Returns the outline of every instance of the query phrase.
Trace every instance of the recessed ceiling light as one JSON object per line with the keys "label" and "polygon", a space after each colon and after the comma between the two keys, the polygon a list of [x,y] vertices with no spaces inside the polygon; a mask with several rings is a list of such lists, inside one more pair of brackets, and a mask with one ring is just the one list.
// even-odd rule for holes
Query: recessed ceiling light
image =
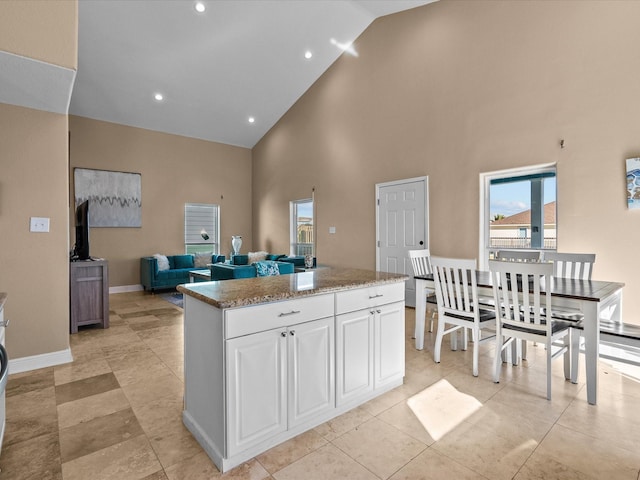
{"label": "recessed ceiling light", "polygon": [[358,57],[358,54],[353,45],[351,42],[343,43],[338,42],[335,38],[331,38],[330,43],[334,45],[343,51],[352,55],[353,56]]}
{"label": "recessed ceiling light", "polygon": [[311,51],[307,50],[304,55],[305,59],[311,59],[313,55],[313,53]]}
{"label": "recessed ceiling light", "polygon": [[252,116],[248,118],[249,123],[253,123],[255,122],[255,118]]}
{"label": "recessed ceiling light", "polygon": [[206,9],[206,7],[204,3],[202,2],[196,2],[194,7],[197,12],[199,13],[203,13]]}
{"label": "recessed ceiling light", "polygon": [[154,96],[155,100],[158,101],[163,101],[164,97],[163,94],[159,93],[155,93]]}

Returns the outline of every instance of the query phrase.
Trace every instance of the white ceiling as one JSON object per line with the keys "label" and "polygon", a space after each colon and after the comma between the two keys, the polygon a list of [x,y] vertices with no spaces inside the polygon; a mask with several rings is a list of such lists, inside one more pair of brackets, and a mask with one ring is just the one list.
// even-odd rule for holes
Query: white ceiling
{"label": "white ceiling", "polygon": [[[344,44],[353,41],[378,17],[430,3],[436,0],[203,0],[207,10],[202,14],[195,13],[195,0],[79,0],[79,50],[78,69],[71,97],[69,114],[245,147],[253,147],[262,137],[343,52],[331,40]],[[164,94],[164,102],[153,100],[156,92]],[[303,58],[307,49],[314,54],[310,61]],[[249,116],[256,117],[252,125],[248,120]]]}

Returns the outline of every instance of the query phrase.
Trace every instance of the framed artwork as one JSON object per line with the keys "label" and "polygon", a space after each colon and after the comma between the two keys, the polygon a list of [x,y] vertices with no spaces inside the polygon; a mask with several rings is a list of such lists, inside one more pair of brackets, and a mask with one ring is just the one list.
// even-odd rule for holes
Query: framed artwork
{"label": "framed artwork", "polygon": [[627,191],[628,209],[640,209],[640,158],[631,158],[626,160],[627,184]]}
{"label": "framed artwork", "polygon": [[76,207],[87,199],[89,202],[89,227],[141,227],[141,174],[79,168],[74,168],[74,183],[75,203]]}

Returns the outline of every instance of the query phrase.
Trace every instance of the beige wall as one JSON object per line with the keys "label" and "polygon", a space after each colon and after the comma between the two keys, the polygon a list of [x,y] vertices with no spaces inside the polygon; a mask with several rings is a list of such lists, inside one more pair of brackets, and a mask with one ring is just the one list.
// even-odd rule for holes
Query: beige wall
{"label": "beige wall", "polygon": [[[0,251],[0,291],[7,292],[6,317],[12,321],[6,333],[6,346],[11,360],[65,350],[69,347],[68,226],[68,116],[0,104],[0,229],[3,245]],[[5,0],[0,3],[0,50],[69,68],[77,67],[77,1],[21,1]],[[50,218],[50,233],[30,233],[29,222],[32,216]]]}
{"label": "beige wall", "polygon": [[[640,15],[640,2],[576,1],[444,1],[376,20],[354,44],[358,57],[343,55],[253,149],[254,236],[259,243],[272,243],[278,251],[288,244],[288,201],[308,196],[313,185],[316,189],[319,263],[375,268],[375,183],[428,175],[430,190],[430,247],[433,254],[466,257],[478,257],[479,215],[479,173],[508,168],[549,163],[557,163],[558,189],[558,251],[596,252],[595,279],[625,281],[625,320],[638,323],[640,272],[640,212],[626,209],[625,158],[640,155],[640,116],[637,109],[640,98],[640,55],[640,31],[635,24]],[[336,226],[337,234],[328,235],[328,226]],[[565,139],[565,149],[559,149],[559,139]]]}
{"label": "beige wall", "polygon": [[0,50],[72,69],[77,69],[77,31],[78,9],[77,0],[2,0],[0,7]]}
{"label": "beige wall", "polygon": [[[243,252],[252,246],[251,207],[251,151],[247,149],[78,117],[70,115],[70,182],[73,186],[73,167],[142,173],[142,228],[91,228],[90,233],[91,256],[106,258],[109,262],[109,286],[140,285],[140,257],[161,253],[169,255],[184,253],[184,203],[220,204],[222,253],[229,256],[231,235],[243,235]],[[73,189],[69,202],[73,205]]]}
{"label": "beige wall", "polygon": [[[67,116],[0,104],[0,231],[2,235],[0,254],[0,291],[8,293],[5,316],[12,322],[6,332],[6,344],[10,359],[64,350],[69,347],[68,235]],[[32,216],[50,218],[50,233],[30,233],[30,220]]]}

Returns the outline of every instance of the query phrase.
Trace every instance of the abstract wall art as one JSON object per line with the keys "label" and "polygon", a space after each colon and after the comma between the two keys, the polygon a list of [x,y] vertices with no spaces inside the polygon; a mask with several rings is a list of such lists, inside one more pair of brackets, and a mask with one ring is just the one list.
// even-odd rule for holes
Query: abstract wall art
{"label": "abstract wall art", "polygon": [[85,200],[89,200],[89,227],[141,227],[141,174],[134,173],[74,168],[74,190],[76,207]]}
{"label": "abstract wall art", "polygon": [[631,158],[626,160],[627,184],[627,193],[628,209],[640,209],[640,158]]}

